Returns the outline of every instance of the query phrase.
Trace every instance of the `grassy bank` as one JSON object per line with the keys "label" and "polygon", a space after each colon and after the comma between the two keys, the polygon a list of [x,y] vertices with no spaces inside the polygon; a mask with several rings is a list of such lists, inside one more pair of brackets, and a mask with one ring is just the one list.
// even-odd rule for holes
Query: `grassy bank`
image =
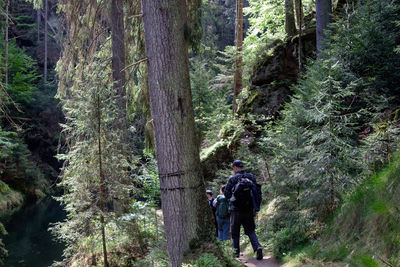
{"label": "grassy bank", "polygon": [[19,207],[23,204],[23,200],[24,200],[23,196],[20,192],[16,191],[11,188],[5,183],[1,181],[0,182],[0,215],[3,215]]}
{"label": "grassy bank", "polygon": [[378,173],[368,179],[342,206],[321,238],[310,245],[288,255],[284,260],[291,266],[324,266],[327,262],[331,263],[334,262],[335,266],[348,266],[364,266],[368,267],[375,266],[400,266],[400,156],[398,153],[394,158],[392,162]]}

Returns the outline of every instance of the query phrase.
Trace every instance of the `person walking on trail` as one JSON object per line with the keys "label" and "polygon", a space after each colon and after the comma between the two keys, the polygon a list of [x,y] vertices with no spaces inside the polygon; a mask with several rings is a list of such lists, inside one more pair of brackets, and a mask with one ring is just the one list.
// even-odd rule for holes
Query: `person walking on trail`
{"label": "person walking on trail", "polygon": [[220,195],[217,196],[213,202],[213,205],[216,209],[216,215],[218,231],[218,239],[222,241],[224,241],[228,240],[229,227],[230,223],[230,217],[228,205],[228,201],[226,199],[224,195],[225,186],[223,184],[220,189]]}
{"label": "person walking on trail", "polygon": [[213,196],[213,192],[210,190],[206,190],[206,194],[210,207],[211,208],[214,219],[215,229],[215,236],[218,237],[218,228],[216,216],[216,209],[213,205],[214,200],[215,200]]}
{"label": "person walking on trail", "polygon": [[232,167],[235,174],[230,177],[224,191],[225,198],[229,200],[230,212],[231,210],[230,220],[232,240],[233,249],[236,257],[240,257],[240,227],[243,226],[245,233],[249,238],[253,249],[257,256],[257,260],[262,260],[263,256],[262,247],[255,232],[255,219],[254,221],[255,211],[259,211],[261,199],[261,186],[256,183],[256,179],[254,175],[247,173],[243,170],[243,163],[239,159],[232,162]]}

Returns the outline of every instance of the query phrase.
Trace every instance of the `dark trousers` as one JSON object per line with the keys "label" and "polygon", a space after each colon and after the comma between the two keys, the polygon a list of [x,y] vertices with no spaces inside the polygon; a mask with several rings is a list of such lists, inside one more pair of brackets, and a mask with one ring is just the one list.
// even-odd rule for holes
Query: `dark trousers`
{"label": "dark trousers", "polygon": [[254,218],[253,211],[248,212],[238,211],[232,211],[230,219],[231,223],[231,231],[233,247],[237,256],[240,252],[240,227],[243,226],[245,233],[249,238],[254,251],[261,247],[255,232],[255,223]]}
{"label": "dark trousers", "polygon": [[218,224],[216,216],[217,215],[213,212],[214,223],[215,227],[215,237],[219,238],[218,237]]}

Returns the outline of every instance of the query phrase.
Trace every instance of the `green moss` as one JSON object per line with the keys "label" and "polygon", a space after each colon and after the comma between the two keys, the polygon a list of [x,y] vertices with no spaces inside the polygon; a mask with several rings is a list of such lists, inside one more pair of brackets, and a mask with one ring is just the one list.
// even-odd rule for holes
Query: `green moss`
{"label": "green moss", "polygon": [[203,161],[209,158],[215,154],[220,148],[225,146],[227,145],[227,141],[225,140],[221,140],[206,148],[201,151],[200,155],[201,161]]}

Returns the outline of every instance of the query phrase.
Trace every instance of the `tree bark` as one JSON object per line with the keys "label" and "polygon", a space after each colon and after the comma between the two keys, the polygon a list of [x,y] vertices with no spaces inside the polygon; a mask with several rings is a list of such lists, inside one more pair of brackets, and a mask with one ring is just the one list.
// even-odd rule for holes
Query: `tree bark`
{"label": "tree bark", "polygon": [[36,12],[36,16],[37,32],[37,43],[41,42],[40,41],[40,30],[41,18],[41,14],[40,9],[37,9]]}
{"label": "tree bark", "polygon": [[243,35],[243,0],[237,0],[236,5],[236,15],[235,36],[236,50],[235,63],[234,86],[233,109],[233,115],[237,112],[238,107],[237,106],[237,98],[241,91],[243,86],[242,77],[243,68],[242,65],[242,57]]}
{"label": "tree bark", "polygon": [[296,15],[299,29],[298,48],[298,67],[300,72],[302,69],[302,56],[303,52],[302,45],[302,40],[303,26],[303,22],[304,18],[303,9],[302,0],[296,0]]}
{"label": "tree bark", "polygon": [[126,64],[125,61],[125,44],[124,23],[123,0],[111,0],[111,12],[110,17],[112,44],[112,66],[113,84],[114,90],[118,91],[119,100],[118,105],[120,109],[122,120],[126,120],[126,101],[125,78],[125,73],[124,69]]}
{"label": "tree bark", "polygon": [[294,16],[294,5],[293,0],[285,0],[285,30],[287,35],[290,36],[294,36],[296,33],[296,28]]}
{"label": "tree bark", "polygon": [[160,182],[162,206],[169,259],[172,267],[180,266],[185,251],[189,249],[190,240],[205,238],[211,232],[206,222],[209,208],[204,197],[204,184],[199,156],[199,149],[195,132],[194,117],[189,75],[188,41],[185,37],[186,27],[186,7],[185,0],[142,0],[145,44],[145,49],[148,60],[148,76],[151,110],[154,126],[155,146]]}
{"label": "tree bark", "polygon": [[321,59],[321,53],[326,47],[325,38],[326,40],[325,31],[331,21],[332,4],[331,0],[316,0],[316,33],[317,53],[317,57]]}
{"label": "tree bark", "polygon": [[295,6],[296,16],[297,26],[300,30],[300,24],[303,20],[304,18],[304,14],[303,7],[301,1],[302,0],[295,0]]}
{"label": "tree bark", "polygon": [[44,82],[47,82],[48,66],[48,0],[44,0],[45,2],[45,16],[44,39]]}
{"label": "tree bark", "polygon": [[5,84],[8,85],[8,63],[9,51],[8,53],[9,35],[9,0],[7,0],[6,3],[6,8],[5,13],[6,11],[5,31]]}

